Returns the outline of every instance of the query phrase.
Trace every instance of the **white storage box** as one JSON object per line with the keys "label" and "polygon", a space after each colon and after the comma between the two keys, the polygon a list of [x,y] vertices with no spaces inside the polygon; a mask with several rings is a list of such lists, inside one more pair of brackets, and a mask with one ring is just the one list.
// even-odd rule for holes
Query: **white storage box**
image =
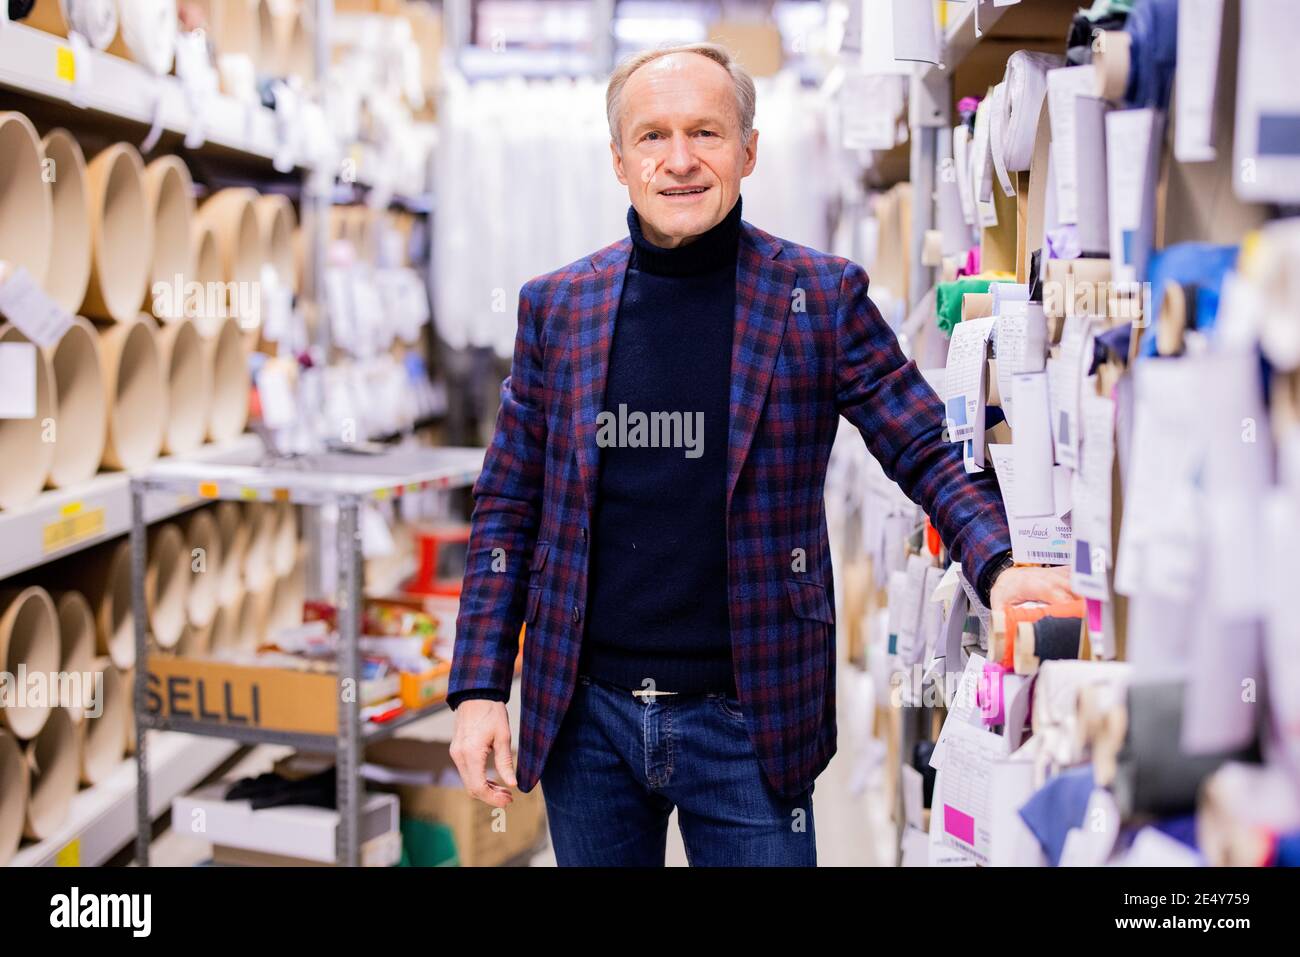
{"label": "white storage box", "polygon": [[[172,826],[178,831],[223,847],[329,863],[336,861],[336,838],[340,818],[336,810],[306,806],[285,806],[254,811],[247,800],[227,801],[222,798],[231,783],[216,784],[175,799],[172,804]],[[363,846],[387,834],[400,832],[398,798],[392,794],[364,794],[358,841]]]}

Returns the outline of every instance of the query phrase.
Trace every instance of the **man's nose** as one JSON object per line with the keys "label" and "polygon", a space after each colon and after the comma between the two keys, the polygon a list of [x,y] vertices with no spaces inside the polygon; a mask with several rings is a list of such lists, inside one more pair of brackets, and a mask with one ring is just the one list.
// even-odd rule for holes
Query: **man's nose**
{"label": "man's nose", "polygon": [[688,175],[694,171],[697,162],[692,148],[692,144],[689,137],[683,133],[678,133],[673,136],[671,149],[665,163],[666,171],[676,176],[683,176]]}

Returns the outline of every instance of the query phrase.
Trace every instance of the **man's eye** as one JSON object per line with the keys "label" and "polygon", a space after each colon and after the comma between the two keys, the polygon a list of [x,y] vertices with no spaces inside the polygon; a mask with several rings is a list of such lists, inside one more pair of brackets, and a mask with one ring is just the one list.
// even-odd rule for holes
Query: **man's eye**
{"label": "man's eye", "polygon": [[645,134],[642,140],[656,140],[660,138],[660,134],[652,131]]}
{"label": "man's eye", "polygon": [[702,130],[697,133],[701,136],[712,137],[716,136],[715,131],[707,130]]}

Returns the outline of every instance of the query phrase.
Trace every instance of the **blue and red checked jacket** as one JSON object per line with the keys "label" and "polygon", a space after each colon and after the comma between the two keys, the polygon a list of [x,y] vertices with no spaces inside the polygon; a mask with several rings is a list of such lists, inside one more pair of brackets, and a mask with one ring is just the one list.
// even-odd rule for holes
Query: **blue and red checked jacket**
{"label": "blue and red checked jacket", "polygon": [[[805,792],[835,752],[836,735],[833,579],[822,495],[828,460],[840,414],[852,421],[887,474],[925,511],[971,582],[978,582],[1011,545],[1001,500],[993,473],[966,474],[959,445],[943,441],[942,405],[868,297],[868,278],[859,265],[784,241],[742,222],[731,368],[727,471],[728,594],[734,675],[753,744],[768,781],[789,798]],[[526,622],[517,778],[524,792],[536,785],[574,690],[584,629],[591,527],[598,469],[597,416],[602,409],[610,347],[631,245],[626,239],[522,287],[512,372],[503,384],[495,434],[474,490],[475,502],[449,691],[492,690],[509,699],[521,621]],[[505,556],[505,570],[493,571],[494,556]]]}

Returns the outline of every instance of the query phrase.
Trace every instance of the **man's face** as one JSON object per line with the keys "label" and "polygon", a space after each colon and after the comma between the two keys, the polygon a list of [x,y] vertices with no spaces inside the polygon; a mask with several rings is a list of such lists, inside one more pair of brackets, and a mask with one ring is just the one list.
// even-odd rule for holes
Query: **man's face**
{"label": "man's face", "polygon": [[688,243],[717,224],[730,212],[738,197],[741,180],[752,172],[756,158],[757,131],[752,133],[748,142],[742,142],[739,113],[734,84],[725,68],[704,56],[692,53],[676,53],[656,59],[632,73],[621,93],[619,128],[622,150],[611,142],[614,168],[620,182],[628,187],[631,202],[639,216],[644,236],[658,246],[673,247]]}

